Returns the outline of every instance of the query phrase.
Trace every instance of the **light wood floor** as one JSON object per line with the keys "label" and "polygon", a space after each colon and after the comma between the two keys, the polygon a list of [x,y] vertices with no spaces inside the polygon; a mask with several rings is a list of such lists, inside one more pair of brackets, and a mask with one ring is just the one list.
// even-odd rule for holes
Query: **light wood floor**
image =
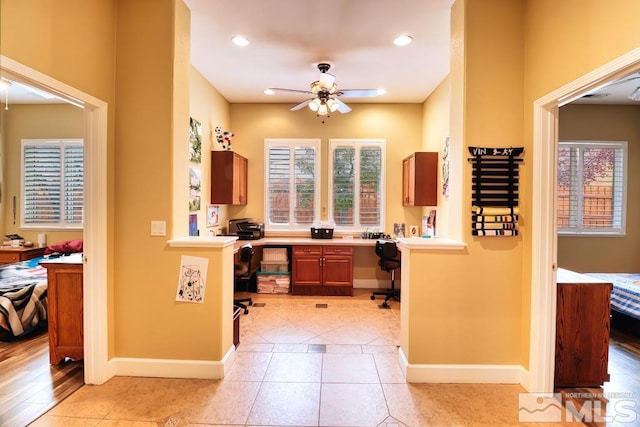
{"label": "light wood floor", "polygon": [[70,361],[55,366],[49,365],[48,336],[46,332],[14,342],[0,342],[0,426],[25,426],[80,388],[84,383],[83,363]]}

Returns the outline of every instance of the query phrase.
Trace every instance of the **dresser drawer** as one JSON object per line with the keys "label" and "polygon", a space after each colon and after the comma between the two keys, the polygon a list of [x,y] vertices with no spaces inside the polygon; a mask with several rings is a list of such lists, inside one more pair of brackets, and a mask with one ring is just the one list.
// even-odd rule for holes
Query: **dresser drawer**
{"label": "dresser drawer", "polygon": [[353,254],[353,247],[349,246],[324,246],[324,255],[339,255],[352,256]]}
{"label": "dresser drawer", "polygon": [[293,256],[298,256],[311,255],[320,256],[322,253],[322,246],[318,245],[319,246],[315,246],[311,245],[313,246],[294,246],[293,249]]}
{"label": "dresser drawer", "polygon": [[10,252],[6,253],[1,253],[0,251],[0,264],[4,264],[17,262],[20,261],[20,255],[21,254],[13,252],[15,253]]}

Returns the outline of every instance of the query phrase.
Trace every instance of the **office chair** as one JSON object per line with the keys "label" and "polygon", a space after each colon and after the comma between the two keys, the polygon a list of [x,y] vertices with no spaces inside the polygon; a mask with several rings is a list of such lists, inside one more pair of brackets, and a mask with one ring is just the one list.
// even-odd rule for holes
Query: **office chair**
{"label": "office chair", "polygon": [[[252,274],[251,263],[254,252],[251,244],[247,243],[239,249],[239,263],[234,264],[234,293],[240,290],[247,291],[249,282],[251,280]],[[234,298],[234,305],[244,310],[244,314],[248,314],[248,309],[247,305],[250,306],[253,304],[251,296],[247,298]],[[240,289],[240,285],[244,284],[244,288]]]}
{"label": "office chair", "polygon": [[395,288],[395,270],[400,267],[400,260],[395,259],[398,253],[395,241],[389,240],[377,240],[375,248],[375,252],[379,259],[378,264],[382,270],[391,273],[391,287],[384,291],[374,291],[371,296],[371,300],[375,300],[376,295],[381,295],[385,296],[385,301],[380,305],[385,308],[389,307],[388,302],[391,298],[400,301],[400,290]]}

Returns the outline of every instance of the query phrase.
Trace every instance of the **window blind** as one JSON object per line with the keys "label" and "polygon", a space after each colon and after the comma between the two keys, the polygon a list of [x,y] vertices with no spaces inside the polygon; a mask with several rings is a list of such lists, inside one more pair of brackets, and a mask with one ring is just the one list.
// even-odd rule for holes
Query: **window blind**
{"label": "window blind", "polygon": [[81,226],[83,221],[84,179],[84,152],[81,140],[52,141],[44,140],[23,140],[23,166],[23,210],[22,221],[25,226],[37,226],[41,225],[62,227],[75,226]]}
{"label": "window blind", "polygon": [[330,217],[335,224],[336,228],[355,229],[380,228],[384,226],[383,214],[384,210],[383,176],[384,142],[367,140],[330,140],[331,166],[329,179]]}
{"label": "window blind", "polygon": [[265,140],[266,154],[266,188],[267,200],[265,212],[267,227],[290,230],[301,229],[308,229],[319,217],[319,153],[319,140]]}
{"label": "window blind", "polygon": [[621,234],[624,229],[624,216],[626,176],[626,143],[560,142],[558,153],[558,183],[557,220],[559,232],[573,233]]}

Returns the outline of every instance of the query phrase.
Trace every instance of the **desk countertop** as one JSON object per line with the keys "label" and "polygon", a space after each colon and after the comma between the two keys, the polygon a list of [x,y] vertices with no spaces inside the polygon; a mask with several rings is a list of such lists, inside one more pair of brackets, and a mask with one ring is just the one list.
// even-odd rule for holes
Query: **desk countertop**
{"label": "desk countertop", "polygon": [[[309,237],[267,237],[255,240],[238,240],[236,236],[228,236],[206,237],[187,237],[169,240],[168,244],[173,247],[190,247],[194,248],[213,247],[222,247],[233,245],[236,250],[243,245],[249,243],[255,246],[276,245],[327,245],[361,247],[373,247],[378,239],[343,238],[321,239],[313,239]],[[443,238],[403,238],[397,239],[400,250],[404,248],[413,250],[462,249],[466,247],[465,243],[451,239]]]}

